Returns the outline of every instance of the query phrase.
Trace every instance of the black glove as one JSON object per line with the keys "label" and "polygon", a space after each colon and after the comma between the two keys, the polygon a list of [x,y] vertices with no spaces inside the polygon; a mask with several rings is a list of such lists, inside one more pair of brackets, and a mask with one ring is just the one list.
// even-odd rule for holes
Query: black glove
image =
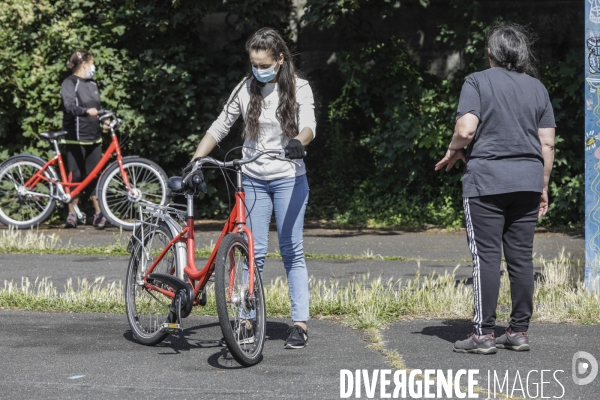
{"label": "black glove", "polygon": [[196,161],[200,159],[200,157],[197,157],[187,164],[182,173],[182,177],[185,178],[193,168],[195,166],[196,162]]}
{"label": "black glove", "polygon": [[285,148],[284,147],[286,157],[290,158],[291,159],[300,159],[304,158],[305,154],[304,146],[302,144],[299,140],[295,139],[291,139]]}

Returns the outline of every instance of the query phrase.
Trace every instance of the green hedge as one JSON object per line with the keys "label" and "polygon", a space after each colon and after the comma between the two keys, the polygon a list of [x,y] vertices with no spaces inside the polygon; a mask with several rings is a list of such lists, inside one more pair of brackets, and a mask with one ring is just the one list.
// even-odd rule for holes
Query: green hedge
{"label": "green hedge", "polygon": [[[68,73],[65,66],[71,52],[80,47],[92,50],[98,69],[97,78],[105,107],[116,111],[126,121],[121,131],[129,138],[124,153],[141,155],[156,161],[170,173],[178,173],[189,158],[202,135],[216,117],[231,90],[247,70],[246,39],[257,27],[272,26],[290,37],[288,21],[290,2],[282,0],[97,0],[3,0],[0,9],[0,161],[20,151],[49,156],[49,146],[37,138],[36,133],[61,127],[59,87]],[[483,46],[483,22],[476,19],[476,3],[454,0],[455,7],[447,25],[439,26],[439,49],[459,49],[474,62],[447,81],[427,73],[429,65],[417,62],[413,51],[399,38],[382,35],[374,22],[374,34],[355,32],[347,21],[369,7],[381,18],[393,18],[408,6],[426,14],[428,1],[416,0],[375,2],[367,0],[308,0],[303,18],[305,29],[323,29],[342,38],[330,76],[309,75],[318,96],[318,136],[308,153],[311,194],[308,215],[354,225],[394,226],[418,228],[426,224],[457,227],[462,225],[460,166],[451,173],[435,173],[432,166],[442,156],[452,133],[455,108],[464,76],[485,66],[478,57]],[[563,54],[540,72],[552,98],[559,127],[555,171],[552,177],[550,210],[545,225],[580,226],[583,218],[583,161],[571,163],[567,160],[583,160],[582,53]],[[210,192],[199,203],[197,216],[222,218],[229,205],[220,174],[208,173]],[[238,124],[214,155],[221,158],[231,147],[241,144]],[[229,28],[223,35],[209,31],[207,18],[226,17]],[[465,12],[473,17],[465,24]]]}

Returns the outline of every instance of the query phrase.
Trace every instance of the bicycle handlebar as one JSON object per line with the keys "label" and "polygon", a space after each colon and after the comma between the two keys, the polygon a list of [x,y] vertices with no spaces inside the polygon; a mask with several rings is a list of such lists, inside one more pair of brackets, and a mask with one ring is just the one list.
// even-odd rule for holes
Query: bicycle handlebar
{"label": "bicycle handlebar", "polygon": [[104,121],[103,120],[114,116],[114,113],[111,111],[103,109],[99,109],[98,112],[98,114],[100,121]]}
{"label": "bicycle handlebar", "polygon": [[108,118],[112,118],[112,120],[110,124],[110,128],[112,132],[113,131],[122,123],[122,120],[116,116],[114,112],[107,110],[103,109],[99,109],[98,111],[99,121],[102,122]]}
{"label": "bicycle handlebar", "polygon": [[253,162],[262,156],[267,155],[279,160],[291,162],[299,166],[297,162],[286,157],[285,150],[271,149],[273,150],[264,150],[250,158],[238,160],[234,160],[227,162],[223,162],[210,157],[199,157],[192,161],[194,163],[189,171],[185,171],[189,168],[189,163],[184,170],[184,172],[190,172],[182,179],[185,186],[194,175],[194,172],[202,168],[203,165],[209,163],[222,168],[239,167],[239,166]]}
{"label": "bicycle handlebar", "polygon": [[246,164],[253,162],[257,159],[264,155],[275,154],[279,156],[271,156],[277,159],[284,161],[295,162],[293,160],[285,158],[285,154],[284,150],[278,150],[275,149],[271,150],[265,150],[249,158],[240,160],[234,160],[227,162],[222,162],[215,159],[211,157],[204,157],[196,159],[196,164],[200,167],[206,163],[210,163],[224,168],[240,166]]}

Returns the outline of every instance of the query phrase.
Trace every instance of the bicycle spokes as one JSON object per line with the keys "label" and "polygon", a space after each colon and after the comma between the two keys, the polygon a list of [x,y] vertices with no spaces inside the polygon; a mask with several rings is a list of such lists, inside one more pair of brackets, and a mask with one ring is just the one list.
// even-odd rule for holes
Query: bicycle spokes
{"label": "bicycle spokes", "polygon": [[26,228],[43,222],[50,214],[55,206],[52,197],[54,186],[46,176],[40,174],[44,165],[42,161],[30,156],[20,156],[5,164],[0,174],[0,220],[7,225],[13,225],[19,228]]}

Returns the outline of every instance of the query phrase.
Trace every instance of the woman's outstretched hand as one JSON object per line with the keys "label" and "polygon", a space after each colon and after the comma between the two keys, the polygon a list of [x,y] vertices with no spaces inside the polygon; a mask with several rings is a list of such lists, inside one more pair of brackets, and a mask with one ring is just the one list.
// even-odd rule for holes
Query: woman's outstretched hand
{"label": "woman's outstretched hand", "polygon": [[454,150],[448,149],[444,158],[439,161],[435,166],[435,171],[440,170],[445,165],[447,164],[446,171],[449,171],[456,162],[456,161],[461,160],[464,162],[466,162],[465,154],[463,149],[458,150]]}

